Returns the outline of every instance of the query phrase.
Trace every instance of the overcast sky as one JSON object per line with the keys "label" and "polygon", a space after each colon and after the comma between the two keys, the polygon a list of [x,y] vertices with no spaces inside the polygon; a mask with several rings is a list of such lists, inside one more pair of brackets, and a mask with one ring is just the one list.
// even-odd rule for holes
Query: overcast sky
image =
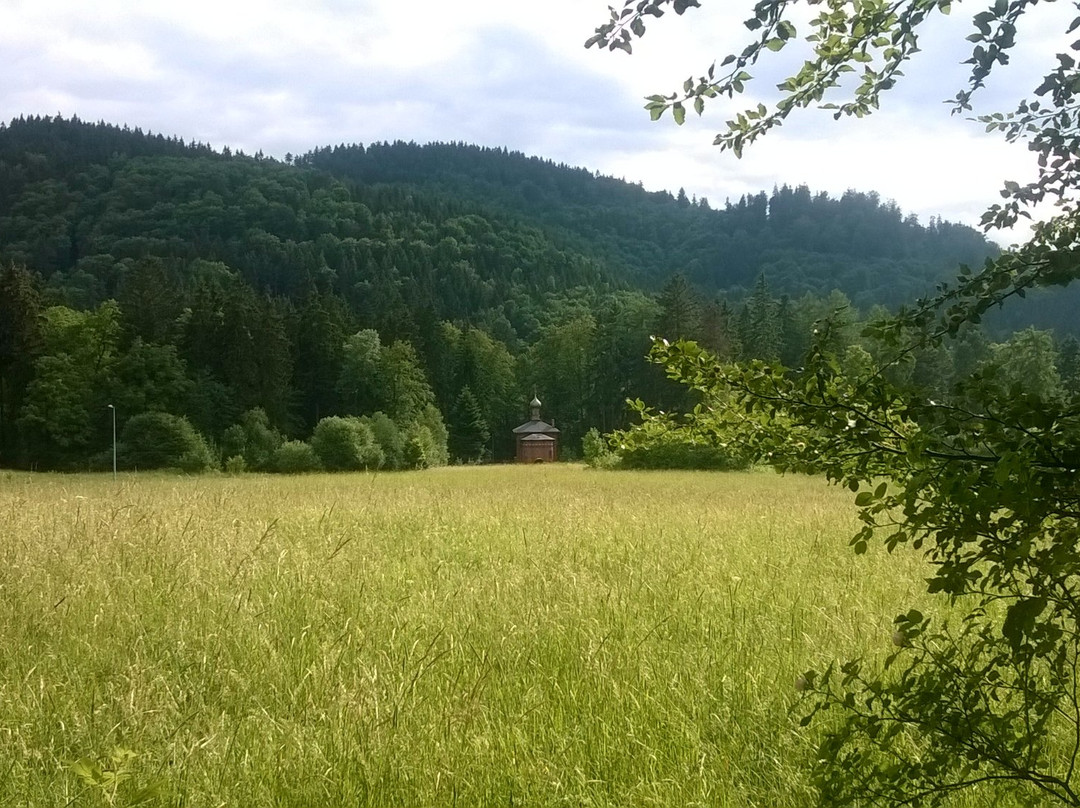
{"label": "overcast sky", "polygon": [[[736,108],[717,104],[678,128],[669,120],[652,124],[642,108],[644,95],[672,90],[742,43],[751,3],[705,1],[705,8],[653,22],[632,55],[585,50],[582,44],[608,15],[605,0],[333,0],[237,2],[233,0],[94,0],[0,0],[0,120],[24,114],[78,116],[275,156],[303,153],[319,145],[390,140],[461,141],[516,150],[642,183],[649,189],[685,190],[716,204],[785,183],[838,194],[849,188],[876,192],[926,221],[932,214],[973,225],[1006,180],[1032,177],[1035,163],[1023,145],[1008,145],[975,123],[950,115],[944,101],[964,85],[964,37],[979,6],[956,3],[952,17],[936,19],[903,85],[891,95],[886,109],[869,119],[834,123],[829,112],[812,110],[751,147],[740,161],[710,145],[714,135]],[[1055,41],[1064,29],[1052,4],[1023,19],[1021,47],[976,111],[1010,110],[1052,65]],[[789,73],[792,61],[779,59],[758,73],[771,78],[743,101],[769,100],[768,89]]]}

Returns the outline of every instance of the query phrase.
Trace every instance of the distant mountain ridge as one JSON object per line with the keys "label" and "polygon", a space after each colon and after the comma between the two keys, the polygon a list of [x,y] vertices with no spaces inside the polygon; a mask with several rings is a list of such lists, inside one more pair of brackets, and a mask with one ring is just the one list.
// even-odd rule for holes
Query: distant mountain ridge
{"label": "distant mountain ridge", "polygon": [[928,290],[934,283],[953,275],[959,263],[976,264],[999,250],[980,233],[972,228],[935,219],[924,225],[875,193],[847,192],[838,200],[804,187],[781,186],[716,208],[706,200],[689,200],[684,193],[648,192],[638,185],[508,150],[453,143],[419,144],[398,142],[320,148],[298,158],[296,163],[329,171],[334,176],[358,183],[403,184],[468,200],[487,209],[510,212],[574,248],[627,268],[631,282],[655,289],[675,272],[681,272],[706,292],[724,291],[739,294],[750,288],[759,274],[766,273],[773,288],[795,296],[804,292],[824,294],[838,288],[860,304],[898,304]]}

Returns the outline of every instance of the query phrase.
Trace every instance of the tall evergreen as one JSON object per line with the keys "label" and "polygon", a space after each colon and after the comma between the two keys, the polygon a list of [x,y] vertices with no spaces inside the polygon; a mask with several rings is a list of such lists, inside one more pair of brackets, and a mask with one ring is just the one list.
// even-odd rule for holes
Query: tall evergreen
{"label": "tall evergreen", "polygon": [[699,333],[701,324],[701,305],[699,297],[685,275],[680,272],[670,277],[659,294],[657,301],[660,310],[656,326],[657,336],[673,341],[680,339],[696,339]]}
{"label": "tall evergreen", "polygon": [[488,442],[490,438],[490,430],[479,403],[469,387],[465,386],[460,391],[453,410],[449,437],[451,454],[459,460],[467,462],[473,462],[485,459],[488,453]]}
{"label": "tall evergreen", "polygon": [[35,278],[29,271],[12,263],[0,268],[0,465],[12,465],[17,456],[15,424],[28,386],[33,376],[35,359],[42,350],[41,318],[42,306],[40,295]]}
{"label": "tall evergreen", "polygon": [[741,322],[741,337],[744,358],[762,359],[769,361],[779,360],[783,343],[783,336],[780,318],[779,303],[773,297],[766,278],[764,273],[757,278],[753,292],[744,305],[745,314]]}

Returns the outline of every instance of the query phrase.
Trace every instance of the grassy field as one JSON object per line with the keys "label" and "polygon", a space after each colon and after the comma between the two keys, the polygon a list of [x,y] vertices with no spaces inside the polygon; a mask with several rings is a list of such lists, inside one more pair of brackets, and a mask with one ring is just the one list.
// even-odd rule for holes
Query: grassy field
{"label": "grassy field", "polygon": [[851,495],[812,478],[751,474],[597,472],[564,466],[449,469],[410,474],[279,477],[54,476],[0,475],[0,805],[37,806],[110,804],[109,771],[129,777],[115,792],[115,805],[129,804],[139,788],[155,783],[161,794],[146,804],[192,806],[794,806],[808,803],[807,740],[789,716],[797,673],[828,658],[888,652],[892,616],[923,599],[919,561],[909,553],[853,555],[845,544],[855,525]]}

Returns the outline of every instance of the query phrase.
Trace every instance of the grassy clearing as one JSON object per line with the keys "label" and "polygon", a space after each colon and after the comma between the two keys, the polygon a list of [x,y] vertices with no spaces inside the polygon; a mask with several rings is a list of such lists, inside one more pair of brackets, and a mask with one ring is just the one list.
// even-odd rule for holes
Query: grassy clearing
{"label": "grassy clearing", "polygon": [[73,773],[73,759],[105,760],[116,747],[134,750],[133,783],[162,782],[167,805],[204,806],[586,805],[591,806],[793,806],[807,803],[805,742],[788,717],[796,675],[826,657],[887,652],[892,615],[921,599],[920,569],[913,555],[854,557],[845,544],[855,525],[849,495],[815,479],[764,474],[604,473],[563,466],[448,469],[411,474],[217,478],[0,476],[0,804],[34,806],[97,805],[105,795]]}

